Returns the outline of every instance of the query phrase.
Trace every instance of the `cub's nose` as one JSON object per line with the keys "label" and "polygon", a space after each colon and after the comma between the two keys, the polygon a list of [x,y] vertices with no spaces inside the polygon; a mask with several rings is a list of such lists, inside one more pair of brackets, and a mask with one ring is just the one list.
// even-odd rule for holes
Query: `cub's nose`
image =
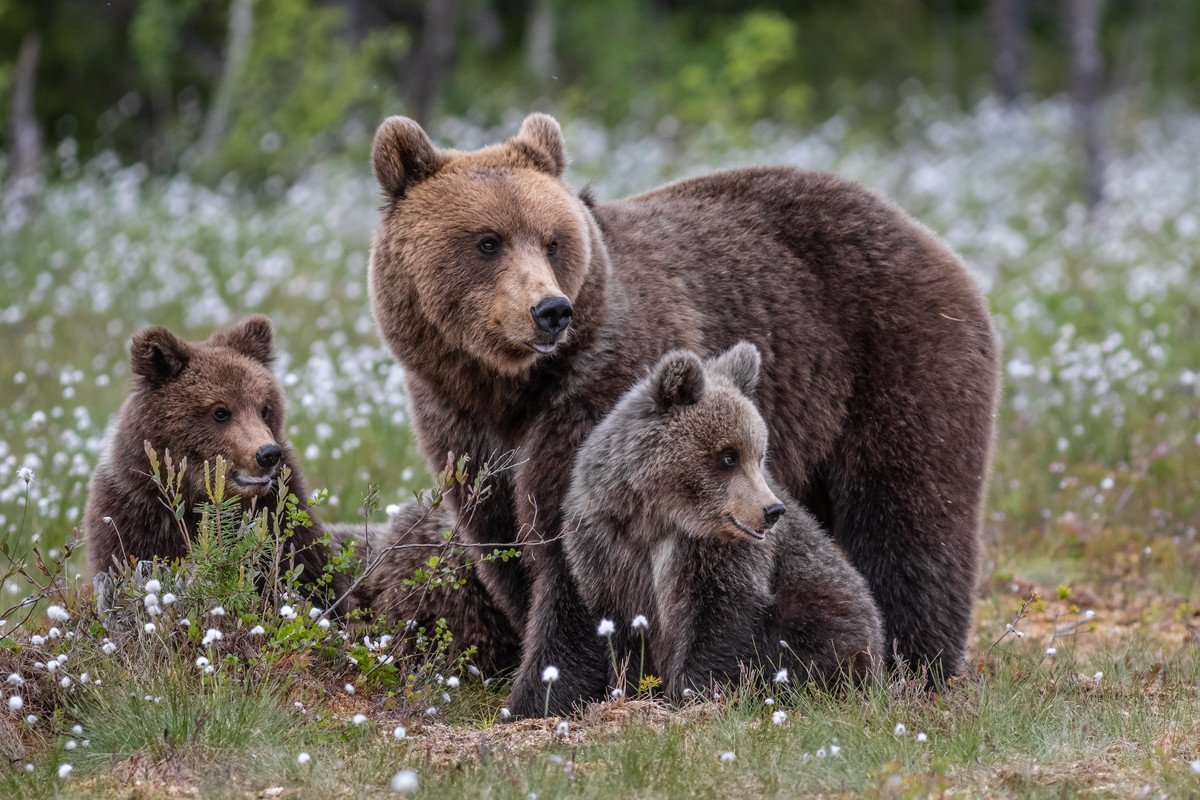
{"label": "cub's nose", "polygon": [[769,506],[764,509],[764,518],[765,522],[768,527],[772,526],[785,514],[786,508],[782,503],[776,503]]}
{"label": "cub's nose", "polygon": [[282,453],[281,447],[275,443],[270,443],[264,445],[257,450],[255,458],[258,464],[265,469],[269,469],[274,467],[279,463]]}
{"label": "cub's nose", "polygon": [[540,330],[550,334],[557,334],[564,330],[570,325],[573,315],[573,307],[570,301],[564,296],[546,297],[535,306],[531,308],[531,314],[535,323]]}

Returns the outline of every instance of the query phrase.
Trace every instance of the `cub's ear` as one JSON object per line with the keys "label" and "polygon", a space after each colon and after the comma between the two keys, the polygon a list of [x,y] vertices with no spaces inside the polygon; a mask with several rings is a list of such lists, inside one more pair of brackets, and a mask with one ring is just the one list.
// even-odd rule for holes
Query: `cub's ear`
{"label": "cub's ear", "polygon": [[242,320],[226,331],[215,334],[210,340],[211,344],[228,347],[266,366],[271,366],[275,357],[272,326],[269,318],[263,315],[253,315]]}
{"label": "cub's ear", "polygon": [[130,357],[130,361],[133,372],[154,385],[163,385],[175,379],[187,365],[191,354],[191,347],[164,327],[154,326],[140,331],[133,337]]}
{"label": "cub's ear", "polygon": [[655,368],[651,381],[651,394],[658,408],[665,412],[674,408],[695,404],[703,397],[705,386],[704,368],[700,358],[693,353],[685,351],[674,351],[664,356]]}
{"label": "cub's ear", "polygon": [[423,129],[412,119],[393,115],[384,120],[377,130],[372,144],[372,161],[374,172],[381,189],[386,197],[391,200],[403,198],[410,187],[432,176],[440,166],[440,158],[437,150]]}
{"label": "cub's ear", "polygon": [[724,375],[741,391],[748,396],[752,396],[758,384],[761,367],[761,355],[756,346],[749,342],[741,341],[732,347],[709,361],[709,368],[715,372]]}
{"label": "cub's ear", "polygon": [[536,164],[538,169],[555,177],[560,177],[565,169],[567,160],[564,139],[559,123],[551,116],[543,113],[535,113],[528,116],[522,124],[516,136],[511,139],[510,143],[524,150],[526,155]]}

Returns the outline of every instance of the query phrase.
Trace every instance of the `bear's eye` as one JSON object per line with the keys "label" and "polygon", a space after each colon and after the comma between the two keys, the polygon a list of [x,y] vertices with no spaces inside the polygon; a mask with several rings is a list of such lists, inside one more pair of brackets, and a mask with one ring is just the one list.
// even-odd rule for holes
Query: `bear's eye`
{"label": "bear's eye", "polygon": [[558,243],[555,239],[555,241],[551,241],[547,248],[547,252],[548,256],[553,256],[557,253],[558,247]]}
{"label": "bear's eye", "polygon": [[270,416],[270,406],[264,406],[261,413],[263,420],[268,420]]}
{"label": "bear's eye", "polygon": [[229,411],[223,407],[218,407],[213,410],[212,415],[215,421],[222,423],[228,421],[231,415]]}
{"label": "bear's eye", "polygon": [[486,237],[479,241],[478,245],[480,252],[486,255],[494,255],[500,251],[500,242],[494,237]]}
{"label": "bear's eye", "polygon": [[739,457],[737,452],[732,449],[728,449],[721,451],[718,455],[718,463],[720,467],[727,470],[736,468],[739,464]]}

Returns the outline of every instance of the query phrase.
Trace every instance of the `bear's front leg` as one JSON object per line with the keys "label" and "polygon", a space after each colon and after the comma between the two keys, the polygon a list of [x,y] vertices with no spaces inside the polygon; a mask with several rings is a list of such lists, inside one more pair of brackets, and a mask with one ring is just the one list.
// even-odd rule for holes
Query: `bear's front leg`
{"label": "bear's front leg", "polygon": [[[523,464],[516,478],[517,511],[524,547],[521,559],[533,580],[532,603],[523,635],[522,662],[514,680],[511,710],[518,715],[566,714],[575,706],[605,697],[608,660],[604,642],[597,633],[598,618],[588,609],[572,577],[562,540],[564,521],[561,506],[571,475],[570,465],[576,443],[562,431],[577,431],[576,440],[581,439],[590,425],[553,425],[555,433],[528,437],[526,451],[542,454],[565,453],[563,459],[548,458]],[[556,667],[558,677],[548,685],[543,679],[547,667]]]}

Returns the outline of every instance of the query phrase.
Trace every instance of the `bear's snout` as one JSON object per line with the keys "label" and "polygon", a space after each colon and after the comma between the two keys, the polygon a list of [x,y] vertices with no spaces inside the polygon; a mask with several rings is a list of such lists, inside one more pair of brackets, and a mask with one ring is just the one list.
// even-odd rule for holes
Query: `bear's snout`
{"label": "bear's snout", "polygon": [[777,502],[766,507],[763,512],[765,524],[768,528],[774,525],[786,512],[786,507],[781,503]]}
{"label": "bear's snout", "polygon": [[547,334],[556,335],[563,331],[571,324],[573,317],[573,306],[569,299],[563,296],[552,296],[544,298],[535,306],[530,309],[533,320],[539,330]]}
{"label": "bear's snout", "polygon": [[255,455],[255,459],[259,466],[265,469],[273,469],[279,462],[282,455],[282,448],[276,443],[272,442],[263,445],[258,449]]}

